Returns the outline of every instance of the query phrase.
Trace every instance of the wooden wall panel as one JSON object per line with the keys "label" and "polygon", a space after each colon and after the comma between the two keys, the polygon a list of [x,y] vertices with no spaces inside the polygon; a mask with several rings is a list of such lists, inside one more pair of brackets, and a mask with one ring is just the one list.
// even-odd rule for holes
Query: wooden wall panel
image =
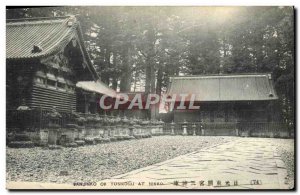
{"label": "wooden wall panel", "polygon": [[36,108],[43,107],[41,108],[51,109],[54,105],[58,111],[66,112],[70,112],[71,110],[75,111],[76,109],[76,97],[75,92],[71,93],[72,92],[65,92],[36,85],[33,85],[32,90],[30,101],[29,103],[31,108]]}

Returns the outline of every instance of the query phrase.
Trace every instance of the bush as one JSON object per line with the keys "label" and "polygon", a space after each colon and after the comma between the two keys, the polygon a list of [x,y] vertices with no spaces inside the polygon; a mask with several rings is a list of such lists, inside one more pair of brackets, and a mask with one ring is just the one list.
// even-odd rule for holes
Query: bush
{"label": "bush", "polygon": [[143,136],[139,134],[135,134],[134,137],[137,139],[141,139],[142,137]]}
{"label": "bush", "polygon": [[119,141],[124,140],[124,137],[120,135],[121,136],[115,136],[118,142]]}
{"label": "bush", "polygon": [[15,134],[15,138],[13,138],[17,141],[30,141],[29,135],[28,137],[27,135],[22,133],[23,134]]}
{"label": "bush", "polygon": [[104,138],[102,139],[103,143],[107,143],[111,141],[110,138]]}
{"label": "bush", "polygon": [[142,134],[141,137],[144,138],[150,138],[152,136],[150,134],[146,133],[147,134]]}
{"label": "bush", "polygon": [[131,139],[130,136],[126,135],[122,137],[124,138],[122,139],[126,140],[130,140]]}
{"label": "bush", "polygon": [[30,148],[34,147],[34,143],[31,141],[13,141],[9,143],[8,146],[8,147],[15,148]]}
{"label": "bush", "polygon": [[86,144],[90,145],[94,145],[95,143],[95,142],[94,138],[85,138],[84,140]]}
{"label": "bush", "polygon": [[48,148],[49,149],[51,150],[62,149],[62,147],[57,145],[49,145]]}
{"label": "bush", "polygon": [[103,143],[103,138],[99,137],[98,137],[94,139],[96,143]]}
{"label": "bush", "polygon": [[40,147],[47,148],[48,146],[48,144],[46,143],[41,142],[37,143],[34,143],[35,146]]}
{"label": "bush", "polygon": [[133,136],[129,136],[130,141],[131,140],[136,138]]}
{"label": "bush", "polygon": [[117,141],[117,138],[115,137],[110,137],[110,141],[112,142]]}
{"label": "bush", "polygon": [[10,143],[10,142],[15,140],[15,137],[13,136],[7,136],[6,139],[6,143]]}
{"label": "bush", "polygon": [[86,120],[84,117],[80,117],[75,119],[79,125],[80,124],[83,125],[83,123],[87,121]]}
{"label": "bush", "polygon": [[83,140],[76,140],[75,142],[78,146],[82,146],[85,145],[85,141]]}
{"label": "bush", "polygon": [[66,124],[66,127],[69,128],[77,128],[79,126],[76,124]]}
{"label": "bush", "polygon": [[147,133],[146,135],[145,133],[145,138],[151,138],[152,136],[152,135]]}
{"label": "bush", "polygon": [[73,148],[78,147],[77,143],[73,143],[75,142],[71,143],[67,143],[66,142],[65,147],[72,147]]}

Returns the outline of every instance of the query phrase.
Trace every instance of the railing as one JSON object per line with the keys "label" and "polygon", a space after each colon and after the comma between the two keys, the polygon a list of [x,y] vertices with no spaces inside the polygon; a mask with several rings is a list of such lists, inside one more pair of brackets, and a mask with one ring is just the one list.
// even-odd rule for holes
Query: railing
{"label": "railing", "polygon": [[[193,134],[194,128],[195,130],[196,135],[201,135],[201,129],[236,129],[237,123],[233,122],[225,122],[227,123],[216,122],[212,123],[212,122],[207,123],[207,122],[190,122],[188,123],[174,123],[174,133],[177,134],[182,134],[183,130],[182,126],[185,124],[186,126],[187,124],[187,133],[189,134]],[[171,133],[171,128],[172,124],[170,123],[165,123],[163,126],[164,131],[166,134]]]}
{"label": "railing", "polygon": [[250,136],[257,136],[262,135],[273,134],[274,137],[281,137],[281,134],[287,133],[290,134],[288,126],[286,123],[276,122],[241,122],[237,124],[237,128],[239,129],[240,134],[245,133],[246,133]]}
{"label": "railing", "polygon": [[118,116],[106,115],[95,114],[89,113],[77,113],[82,117],[86,117],[84,118],[91,116],[93,117],[98,116],[102,118],[106,117],[109,118],[115,118]]}
{"label": "railing", "polygon": [[[26,129],[28,131],[36,131],[42,129],[48,128],[49,122],[50,120],[47,114],[51,112],[51,111],[47,109],[38,108],[36,109],[28,110],[24,111],[14,110],[7,110],[6,117],[7,122],[6,120],[7,129],[14,129],[18,131],[22,131]],[[66,125],[72,123],[70,124],[76,123],[73,118],[72,118],[70,113],[60,112],[59,112],[62,116],[62,117],[55,120],[54,120],[56,125],[62,128],[66,127]],[[94,117],[98,116],[102,118],[106,117],[107,118],[114,118],[117,116],[106,115],[102,115],[87,113],[78,113],[78,115],[85,118],[90,117],[88,116]],[[85,122],[85,125],[89,125],[88,122]]]}
{"label": "railing", "polygon": [[[46,109],[38,108],[40,109],[35,109],[23,111],[13,110],[7,110],[6,117],[6,124],[8,129],[24,130],[26,129],[30,131],[33,131],[45,128],[47,128],[49,123],[50,118],[46,116],[50,111]],[[70,121],[71,115],[70,117],[70,113],[65,113],[61,112],[59,113],[63,116],[55,121],[56,124],[61,127],[65,127]]]}
{"label": "railing", "polygon": [[[228,135],[251,136],[258,136],[285,137],[289,137],[290,135],[289,129],[286,123],[276,122],[198,122],[193,123],[177,123],[173,124],[169,123],[164,123],[163,128],[164,134],[171,134],[173,125],[174,134],[178,135],[183,134],[183,125],[187,126],[186,130],[188,135]],[[48,128],[50,118],[46,116],[51,111],[44,109],[40,108],[26,111],[7,110],[7,129],[15,129],[20,131],[24,130],[31,131],[36,131],[41,129]],[[73,123],[70,113],[65,113],[59,112],[63,116],[55,121],[58,126],[63,128],[66,127],[66,124]],[[79,113],[79,115],[85,117],[91,116],[95,117],[97,114],[89,114]],[[116,116],[104,115],[99,116],[102,117],[113,118]]]}
{"label": "railing", "polygon": [[240,135],[255,136],[266,136],[271,134],[275,137],[284,137],[289,136],[289,132],[288,127],[286,123],[278,122],[198,122],[192,123],[194,122],[188,123],[173,123],[175,124],[168,123],[164,123],[163,128],[165,134],[171,134],[173,125],[174,130],[174,134],[178,135],[183,133],[183,125],[185,124],[187,127],[187,131],[188,135],[193,135],[195,129],[195,134],[198,135],[236,135],[237,132],[239,136]]}

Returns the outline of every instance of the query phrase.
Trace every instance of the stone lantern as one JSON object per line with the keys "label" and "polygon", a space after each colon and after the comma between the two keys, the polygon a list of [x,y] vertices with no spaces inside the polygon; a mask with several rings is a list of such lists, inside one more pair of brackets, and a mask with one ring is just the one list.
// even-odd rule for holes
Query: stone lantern
{"label": "stone lantern", "polygon": [[85,124],[86,120],[85,118],[80,116],[79,118],[76,118],[76,120],[78,127],[78,139],[82,140],[83,138],[84,140],[85,130]]}
{"label": "stone lantern", "polygon": [[99,137],[101,133],[101,129],[102,125],[101,122],[102,124],[102,118],[99,118],[101,117],[97,114],[96,113],[95,120],[95,125],[94,129],[93,136],[95,136]]}
{"label": "stone lantern", "polygon": [[70,118],[68,121],[68,124],[66,124],[67,129],[66,129],[62,132],[63,136],[64,136],[68,139],[67,142],[72,143],[77,139],[79,138],[79,133],[77,119],[80,118],[80,115],[77,113],[73,111],[71,111]]}
{"label": "stone lantern", "polygon": [[159,134],[162,135],[164,134],[163,129],[164,123],[161,119],[158,121],[159,127]]}
{"label": "stone lantern", "polygon": [[59,127],[60,129],[59,121],[62,117],[60,113],[59,114],[54,106],[50,112],[46,114],[46,118],[47,117],[49,121],[48,122],[48,126],[49,130],[48,133],[48,137],[45,137],[45,140],[41,140],[42,142],[47,143],[47,142],[51,145],[56,145],[57,143],[58,135]]}
{"label": "stone lantern", "polygon": [[101,117],[97,114],[95,118],[96,122],[95,126],[94,135],[93,133],[94,137],[95,143],[103,143],[104,141],[104,118]]}
{"label": "stone lantern", "polygon": [[156,136],[157,135],[159,135],[159,121],[155,119],[153,120],[153,124]]}
{"label": "stone lantern", "polygon": [[115,129],[115,133],[116,137],[117,137],[121,136],[122,126],[122,120],[119,115],[114,119]]}
{"label": "stone lantern", "polygon": [[56,107],[53,107],[50,112],[47,113],[46,116],[49,120],[48,121],[48,127],[53,128],[58,128],[59,126],[59,119],[63,117],[61,115],[58,111],[57,113]]}
{"label": "stone lantern", "polygon": [[103,120],[103,126],[104,124],[103,132],[104,130],[103,134],[104,138],[108,138],[110,134],[109,131],[109,123],[106,113],[105,114]]}
{"label": "stone lantern", "polygon": [[236,137],[237,136],[239,136],[239,131],[237,127],[235,130]]}
{"label": "stone lantern", "polygon": [[202,123],[200,124],[201,134],[203,137],[205,134],[204,127]]}
{"label": "stone lantern", "polygon": [[142,137],[147,137],[147,135],[150,135],[151,129],[152,128],[151,121],[150,121],[146,119],[146,120],[141,121],[142,128],[139,130],[141,130],[140,132],[142,135]]}
{"label": "stone lantern", "polygon": [[182,125],[183,132],[182,135],[187,135],[187,127],[188,123],[187,123],[186,119],[185,119]]}
{"label": "stone lantern", "polygon": [[98,124],[99,135],[102,137],[104,137],[104,118],[103,117],[99,115],[100,119],[99,123]]}
{"label": "stone lantern", "polygon": [[141,123],[140,119],[134,117],[134,119],[133,119],[135,123],[134,130],[134,137],[138,139],[141,138],[141,127],[140,123]]}
{"label": "stone lantern", "polygon": [[192,125],[193,132],[193,136],[196,136],[196,127],[197,127],[195,123]]}
{"label": "stone lantern", "polygon": [[93,115],[89,115],[86,119],[87,120],[86,127],[86,136],[91,137],[93,136],[93,133],[96,121],[94,116]]}
{"label": "stone lantern", "polygon": [[24,132],[28,126],[28,124],[27,124],[29,120],[28,117],[30,116],[29,113],[32,110],[25,104],[25,100],[23,99],[21,104],[17,109],[17,111],[21,117],[21,118],[18,122],[19,127],[20,131],[20,132]]}
{"label": "stone lantern", "polygon": [[153,120],[150,120],[148,125],[149,127],[148,126],[149,130],[149,131],[152,135],[156,135],[156,129],[155,122],[157,121]]}
{"label": "stone lantern", "polygon": [[110,117],[107,118],[109,133],[109,135],[112,139],[114,137],[116,133],[116,130],[117,126],[116,128],[115,118],[108,118]]}
{"label": "stone lantern", "polygon": [[174,132],[175,124],[173,120],[172,121],[170,125],[171,127],[171,135],[175,135],[175,130]]}
{"label": "stone lantern", "polygon": [[122,133],[122,137],[123,135],[125,139],[127,139],[129,135],[129,128],[128,130],[129,126],[129,122],[130,122],[125,115],[122,119],[122,125],[121,129]]}
{"label": "stone lantern", "polygon": [[134,135],[134,128],[136,124],[135,120],[133,119],[135,118],[131,118],[129,121],[129,135],[130,139],[131,139],[135,138],[133,137]]}

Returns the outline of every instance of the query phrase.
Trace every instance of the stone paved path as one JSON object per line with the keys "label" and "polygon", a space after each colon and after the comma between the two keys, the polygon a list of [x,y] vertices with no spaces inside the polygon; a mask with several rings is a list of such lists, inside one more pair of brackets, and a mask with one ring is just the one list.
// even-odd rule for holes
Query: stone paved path
{"label": "stone paved path", "polygon": [[[260,138],[245,138],[239,140],[203,149],[203,150],[180,156],[173,159],[111,178],[110,179],[102,181],[116,185],[111,188],[129,188],[166,189],[170,188],[174,189],[265,189],[288,189],[288,185],[284,184],[287,173],[283,162],[275,151],[276,149],[268,139]],[[129,185],[134,181],[134,186]]]}

